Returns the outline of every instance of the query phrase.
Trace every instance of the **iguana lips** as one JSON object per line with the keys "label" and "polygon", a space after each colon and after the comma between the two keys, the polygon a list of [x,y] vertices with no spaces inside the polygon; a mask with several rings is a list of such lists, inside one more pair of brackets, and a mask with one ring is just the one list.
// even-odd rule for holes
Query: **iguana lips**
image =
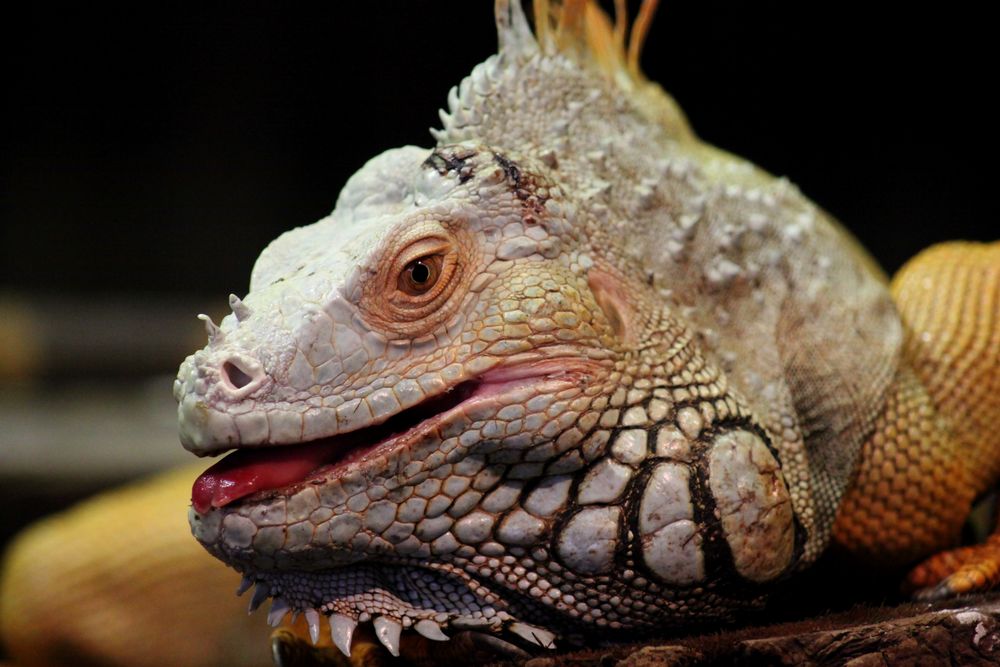
{"label": "iguana lips", "polygon": [[440,416],[471,397],[479,394],[480,382],[469,381],[460,384],[449,391],[394,415],[384,423],[327,438],[305,443],[264,447],[249,447],[232,452],[197,478],[192,489],[192,505],[198,513],[203,514],[213,508],[219,508],[257,492],[283,488],[303,480],[322,467],[350,462],[360,458],[380,444],[417,428],[430,419]]}
{"label": "iguana lips", "polygon": [[585,382],[589,377],[587,370],[591,363],[579,360],[554,359],[542,362],[492,370],[475,379],[463,382],[445,392],[394,415],[383,423],[307,443],[243,448],[229,454],[197,478],[192,489],[192,506],[201,515],[214,508],[220,508],[256,492],[280,489],[302,481],[321,469],[327,470],[359,460],[383,445],[394,446],[411,433],[428,431],[435,422],[462,404],[491,399],[514,388],[546,379],[565,382]]}

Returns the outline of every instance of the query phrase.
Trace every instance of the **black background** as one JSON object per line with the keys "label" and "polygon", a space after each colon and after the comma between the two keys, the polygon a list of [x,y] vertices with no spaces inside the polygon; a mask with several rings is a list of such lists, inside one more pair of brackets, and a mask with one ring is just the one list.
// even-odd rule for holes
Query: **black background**
{"label": "black background", "polygon": [[[24,292],[101,295],[147,292],[217,294],[245,291],[252,262],[265,244],[284,229],[314,221],[331,210],[341,185],[365,160],[388,148],[409,143],[427,146],[449,88],[495,50],[491,2],[373,2],[80,5],[69,9],[33,3],[4,19],[6,119],[3,132],[0,286]],[[648,75],[676,96],[701,137],[789,178],[854,231],[890,272],[923,246],[948,238],[1000,238],[995,211],[996,107],[991,100],[997,80],[994,23],[984,5],[950,3],[925,9],[845,3],[667,1],[660,7],[642,63]]]}

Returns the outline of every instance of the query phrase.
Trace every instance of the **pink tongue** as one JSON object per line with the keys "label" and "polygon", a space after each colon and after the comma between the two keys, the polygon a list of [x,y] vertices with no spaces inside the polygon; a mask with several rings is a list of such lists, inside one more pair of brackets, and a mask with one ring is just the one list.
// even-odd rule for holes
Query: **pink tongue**
{"label": "pink tongue", "polygon": [[191,501],[196,512],[203,514],[213,508],[220,508],[234,501],[258,491],[280,488],[301,480],[328,461],[339,447],[332,440],[304,444],[262,448],[258,450],[242,449],[231,453],[200,475],[193,484]]}

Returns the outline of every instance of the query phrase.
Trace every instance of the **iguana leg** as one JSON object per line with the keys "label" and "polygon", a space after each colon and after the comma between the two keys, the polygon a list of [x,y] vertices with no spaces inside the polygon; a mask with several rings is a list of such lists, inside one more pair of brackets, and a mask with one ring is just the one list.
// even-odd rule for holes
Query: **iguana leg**
{"label": "iguana leg", "polygon": [[835,542],[863,559],[889,565],[905,565],[936,551],[943,551],[914,570],[908,583],[923,596],[952,594],[989,588],[1000,581],[1000,535],[995,534],[983,544],[944,552],[955,545],[974,498],[996,483],[1000,467],[1000,299],[1000,244],[952,243],[932,247],[909,262],[893,280],[892,288],[906,332],[899,372],[871,437],[863,447],[857,475],[843,500],[834,529]]}

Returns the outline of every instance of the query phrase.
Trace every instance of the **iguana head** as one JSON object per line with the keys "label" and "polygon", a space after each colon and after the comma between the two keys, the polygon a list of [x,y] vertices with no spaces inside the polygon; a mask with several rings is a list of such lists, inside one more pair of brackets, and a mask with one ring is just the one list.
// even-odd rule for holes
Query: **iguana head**
{"label": "iguana head", "polygon": [[[482,65],[454,92],[435,149],[405,147],[378,155],[349,180],[329,218],[283,234],[260,255],[245,299],[232,298],[233,314],[210,328],[210,343],[183,362],[175,385],[183,444],[199,456],[234,451],[195,481],[190,518],[194,534],[210,551],[257,583],[254,605],[272,595],[275,620],[290,609],[304,611],[316,633],[325,614],[335,642],[344,650],[357,623],[372,620],[385,646],[397,653],[401,629],[411,627],[433,639],[468,628],[504,634],[513,643],[550,645],[557,631],[649,627],[667,615],[712,617],[758,597],[753,587],[788,571],[797,545],[787,489],[765,437],[738,399],[728,396],[722,375],[702,359],[690,334],[661,308],[639,264],[624,259],[629,241],[602,230],[602,218],[624,215],[605,204],[612,186],[597,175],[606,165],[600,154],[578,155],[550,126],[616,109],[638,127],[658,113],[657,140],[686,141],[683,122],[665,97],[642,109],[616,97],[622,86],[556,50],[546,53],[529,31],[516,3],[499,2],[497,12],[502,52]],[[706,577],[714,549],[723,549],[747,591],[713,590]],[[533,87],[542,98],[554,85],[566,103],[550,113],[531,104]],[[767,554],[732,526],[751,521],[774,548]],[[728,497],[719,480],[736,475],[756,499]],[[650,200],[639,177],[634,186],[636,216]],[[502,118],[476,100],[514,106],[524,104]],[[710,447],[701,464],[693,451]]]}
{"label": "iguana head", "polygon": [[[569,476],[538,497],[553,506],[537,517],[522,510],[501,524],[499,515],[514,506],[520,488],[553,466],[568,472],[584,464],[579,446],[598,418],[591,404],[611,379],[616,355],[612,327],[587,282],[593,261],[571,230],[571,208],[559,188],[526,163],[484,146],[469,144],[426,149],[402,148],[375,158],[348,182],[331,217],[285,234],[264,251],[255,267],[249,294],[222,323],[210,344],[184,362],[177,384],[183,444],[200,455],[238,448],[195,483],[192,519],[196,534],[215,554],[260,578],[294,607],[389,617],[408,625],[424,618],[502,620],[504,605],[450,561],[475,559],[481,550],[500,558],[508,546],[531,547],[548,532],[567,500]],[[453,597],[455,585],[469,588],[465,599]]]}

